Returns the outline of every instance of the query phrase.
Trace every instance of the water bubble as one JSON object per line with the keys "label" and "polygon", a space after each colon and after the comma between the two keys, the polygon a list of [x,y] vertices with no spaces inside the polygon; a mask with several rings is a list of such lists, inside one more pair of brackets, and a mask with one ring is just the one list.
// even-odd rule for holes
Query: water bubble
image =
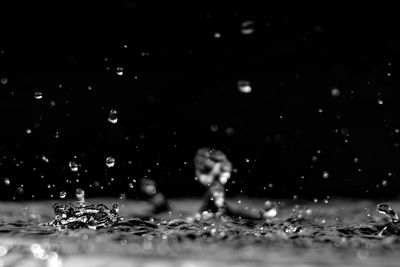
{"label": "water bubble", "polygon": [[34,98],[40,100],[38,99],[42,99],[43,96],[41,92],[38,91],[34,93]]}
{"label": "water bubble", "polygon": [[115,159],[112,157],[107,157],[106,160],[106,166],[110,168],[114,166],[115,164]]}
{"label": "water bubble", "polygon": [[341,94],[340,90],[337,88],[332,88],[331,91],[331,95],[336,98],[340,96]]}
{"label": "water bubble", "polygon": [[111,109],[109,114],[108,121],[111,123],[116,124],[118,122],[118,118],[117,111],[113,109]]}
{"label": "water bubble", "polygon": [[322,175],[324,179],[328,179],[329,177],[329,172],[327,171],[323,171]]}
{"label": "water bubble", "polygon": [[8,80],[6,77],[2,77],[0,80],[1,84],[7,84]]}
{"label": "water bubble", "polygon": [[212,132],[216,132],[218,129],[218,125],[214,124],[212,126],[211,124],[211,128],[210,126]]}
{"label": "water bubble", "polygon": [[61,199],[64,199],[66,197],[67,193],[65,191],[61,191],[59,195]]}
{"label": "water bubble", "polygon": [[69,166],[72,172],[77,172],[78,170],[78,164],[76,162],[72,161],[70,161],[69,164]]}
{"label": "water bubble", "polygon": [[246,21],[242,23],[241,28],[241,33],[245,35],[248,35],[254,33],[254,22],[252,21]]}
{"label": "water bubble", "polygon": [[118,76],[122,76],[123,74],[123,68],[121,67],[117,67],[116,69],[116,73]]}
{"label": "water bubble", "polygon": [[252,89],[251,87],[251,83],[249,81],[245,80],[239,80],[237,83],[238,90],[243,93],[251,93]]}

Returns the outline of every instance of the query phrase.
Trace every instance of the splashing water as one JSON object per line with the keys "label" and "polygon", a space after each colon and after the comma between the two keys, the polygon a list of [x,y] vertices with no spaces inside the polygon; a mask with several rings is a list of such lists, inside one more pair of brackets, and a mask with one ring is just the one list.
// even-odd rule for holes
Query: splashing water
{"label": "splashing water", "polygon": [[85,192],[81,189],[76,189],[77,207],[70,203],[63,204],[59,203],[55,203],[53,207],[55,214],[54,220],[47,224],[60,230],[65,229],[71,229],[88,228],[94,230],[111,226],[122,220],[122,217],[118,213],[118,205],[114,203],[111,210],[103,204],[91,205],[86,205],[85,200]]}

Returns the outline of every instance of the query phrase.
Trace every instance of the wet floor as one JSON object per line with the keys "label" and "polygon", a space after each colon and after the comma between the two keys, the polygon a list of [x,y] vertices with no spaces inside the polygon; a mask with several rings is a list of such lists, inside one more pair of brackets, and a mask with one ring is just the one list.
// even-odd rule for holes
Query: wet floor
{"label": "wet floor", "polygon": [[[147,212],[152,209],[146,202],[134,201],[119,201],[119,212],[123,219],[116,225],[97,230],[85,229],[59,231],[53,227],[44,225],[55,217],[52,207],[55,201],[19,202],[0,202],[0,266],[156,266],[281,266],[397,266],[399,261],[400,238],[397,234],[396,224],[390,224],[388,218],[376,211],[377,201],[332,200],[328,203],[321,203],[281,200],[277,217],[268,221],[227,220],[218,220],[194,221],[190,220],[200,205],[200,200],[182,199],[170,202],[173,210],[150,218]],[[240,203],[232,199],[228,201],[244,209],[261,208],[264,201],[259,200],[241,199]],[[107,199],[90,199],[86,202],[95,204],[102,203],[110,207],[117,200]],[[389,202],[395,211],[400,209],[400,202]]]}

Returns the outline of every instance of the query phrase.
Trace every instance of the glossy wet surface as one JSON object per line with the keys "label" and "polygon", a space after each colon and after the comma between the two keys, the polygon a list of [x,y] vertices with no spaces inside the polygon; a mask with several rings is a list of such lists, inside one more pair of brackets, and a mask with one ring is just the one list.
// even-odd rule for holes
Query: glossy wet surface
{"label": "glossy wet surface", "polygon": [[[119,202],[119,214],[124,218],[112,226],[95,230],[89,229],[61,230],[45,224],[54,219],[53,204],[60,201],[42,201],[25,203],[7,202],[0,203],[0,266],[177,266],[263,266],[267,265],[278,266],[397,266],[400,259],[400,239],[398,235],[397,224],[389,223],[389,219],[375,210],[379,201],[331,201],[327,204],[283,201],[277,217],[269,221],[223,220],[191,221],[187,220],[201,204],[198,200],[177,200],[170,202],[174,212],[161,214],[153,219],[146,216],[151,207],[146,202],[88,199],[89,204],[104,204],[110,208],[114,202]],[[261,208],[263,201],[241,199],[241,208]],[[394,211],[400,210],[400,202],[389,202]],[[227,200],[231,203],[237,203],[237,200]]]}

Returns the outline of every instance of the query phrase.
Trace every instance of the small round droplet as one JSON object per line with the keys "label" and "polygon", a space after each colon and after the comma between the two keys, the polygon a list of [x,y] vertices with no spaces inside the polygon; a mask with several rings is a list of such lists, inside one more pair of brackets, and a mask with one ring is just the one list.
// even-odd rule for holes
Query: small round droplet
{"label": "small round droplet", "polygon": [[111,110],[110,111],[108,119],[109,122],[115,124],[118,122],[118,115],[116,110],[113,109]]}
{"label": "small round droplet", "polygon": [[388,185],[388,181],[387,180],[383,180],[382,182],[382,186],[386,187]]}
{"label": "small round droplet", "polygon": [[118,76],[122,76],[123,74],[123,68],[121,67],[117,67],[116,69],[116,73]]}
{"label": "small round droplet", "polygon": [[329,172],[327,171],[323,171],[322,175],[324,179],[328,179],[329,177]]}
{"label": "small round droplet", "polygon": [[67,193],[65,191],[61,191],[59,195],[61,199],[64,199],[66,197]]}
{"label": "small round droplet", "polygon": [[382,99],[378,99],[378,103],[379,105],[383,105],[383,100]]}
{"label": "small round droplet", "polygon": [[3,181],[5,185],[10,185],[10,180],[7,178],[3,178]]}
{"label": "small round droplet", "polygon": [[78,170],[78,164],[76,162],[72,161],[70,163],[69,161],[69,166],[72,172],[77,172]]}
{"label": "small round droplet", "polygon": [[1,84],[7,84],[8,80],[6,77],[2,77],[0,80]]}
{"label": "small round droplet", "polygon": [[241,33],[245,35],[249,35],[253,33],[254,33],[254,22],[252,21],[246,21],[242,23],[241,28]]}
{"label": "small round droplet", "polygon": [[332,88],[331,91],[331,95],[336,98],[339,97],[340,97],[341,93],[339,89],[337,88]]}
{"label": "small round droplet", "polygon": [[249,81],[245,80],[239,80],[237,83],[238,90],[243,93],[251,93],[252,89],[251,87],[251,83]]}
{"label": "small round droplet", "polygon": [[115,164],[115,159],[112,157],[107,157],[106,160],[106,166],[110,168],[114,166]]}
{"label": "small round droplet", "polygon": [[38,91],[34,93],[34,98],[38,100],[41,99],[42,99],[43,96],[41,92]]}

